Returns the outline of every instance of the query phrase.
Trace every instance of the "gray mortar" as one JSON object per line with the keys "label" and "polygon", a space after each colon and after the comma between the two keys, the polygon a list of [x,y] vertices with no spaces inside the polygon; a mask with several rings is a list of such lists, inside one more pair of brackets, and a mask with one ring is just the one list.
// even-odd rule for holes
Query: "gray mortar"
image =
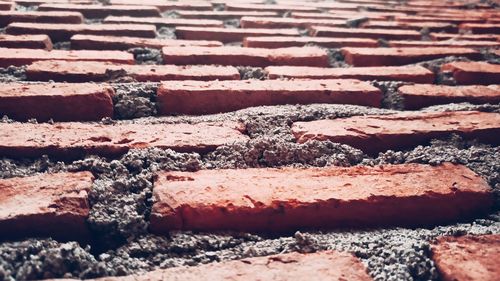
{"label": "gray mortar", "polygon": [[442,58],[421,62],[415,64],[426,68],[433,72],[436,76],[436,80],[435,83],[437,84],[452,85],[456,85],[456,82],[451,74],[441,72],[441,66],[447,63],[459,61],[470,61],[468,58],[464,57],[449,56]]}
{"label": "gray mortar", "polygon": [[267,73],[263,71],[265,70],[262,68],[258,67],[254,67],[238,66],[237,68],[240,74],[241,81],[242,80],[255,79],[261,80],[265,80],[267,77]]}
{"label": "gray mortar", "polygon": [[10,66],[6,68],[0,68],[0,82],[15,82],[24,81],[27,79],[26,74],[26,68],[25,66],[19,67],[14,66]]}
{"label": "gray mortar", "polygon": [[175,28],[169,27],[159,27],[161,28],[157,29],[157,38],[160,39],[176,39]]}
{"label": "gray mortar", "polygon": [[112,84],[115,90],[115,94],[113,98],[115,119],[129,119],[156,115],[157,110],[155,101],[158,84],[156,83],[127,83],[125,84]]}
{"label": "gray mortar", "polygon": [[157,49],[149,48],[135,47],[137,48],[132,48],[128,50],[128,52],[133,54],[136,64],[159,64],[159,65],[163,64],[163,59],[161,50]]}
{"label": "gray mortar", "polygon": [[381,90],[383,95],[382,98],[381,107],[384,108],[398,110],[404,110],[404,98],[399,94],[398,89],[401,86],[410,84],[412,83],[393,81],[377,81],[375,80],[370,83]]}
{"label": "gray mortar", "polygon": [[58,50],[71,50],[71,42],[69,41],[62,41],[60,42],[53,42],[53,49]]}
{"label": "gray mortar", "polygon": [[327,49],[328,56],[329,58],[329,62],[331,67],[350,67],[350,65],[345,62],[343,54],[342,54],[340,49],[330,48],[331,49]]}

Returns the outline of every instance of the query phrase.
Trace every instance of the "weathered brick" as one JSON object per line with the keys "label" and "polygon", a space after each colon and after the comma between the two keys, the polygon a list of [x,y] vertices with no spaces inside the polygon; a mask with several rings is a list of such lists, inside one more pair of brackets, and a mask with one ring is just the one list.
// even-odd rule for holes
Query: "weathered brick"
{"label": "weathered brick", "polygon": [[38,11],[72,11],[79,12],[87,18],[104,18],[111,15],[114,16],[127,16],[150,17],[160,17],[160,12],[158,8],[151,6],[125,5],[104,5],[60,4],[43,4],[38,7]]}
{"label": "weathered brick", "polygon": [[57,121],[87,121],[100,120],[105,117],[113,117],[113,103],[112,98],[114,94],[113,88],[109,86],[86,83],[82,84],[56,83],[32,84],[10,83],[0,83],[0,115],[6,115],[13,119],[25,121],[34,117],[39,121],[46,121],[50,119]]}
{"label": "weathered brick", "polygon": [[187,230],[204,231],[227,230],[274,233],[293,231],[305,229],[324,229],[342,227],[419,226],[455,221],[483,213],[491,208],[493,201],[491,190],[487,183],[479,176],[464,166],[449,164],[435,166],[416,164],[403,164],[405,165],[359,166],[346,168],[333,166],[320,168],[286,168],[278,169],[266,168],[248,169],[202,170],[195,172],[164,172],[159,174],[155,182],[153,193],[154,200],[150,220],[150,228],[153,233],[163,234],[173,230]]}
{"label": "weathered brick", "polygon": [[81,157],[86,154],[94,154],[106,156],[116,156],[126,153],[129,149],[136,148],[158,147],[164,149],[170,149],[180,152],[193,152],[206,153],[219,146],[237,141],[245,141],[249,138],[242,133],[244,129],[243,124],[232,122],[219,123],[175,124],[145,124],[121,123],[110,125],[88,123],[67,122],[63,123],[44,124],[18,123],[0,123],[0,155],[17,158],[41,156],[45,154],[60,158],[70,158]]}
{"label": "weathered brick", "polygon": [[500,84],[500,65],[496,64],[492,64],[485,62],[453,62],[445,64],[440,68],[444,72],[452,72],[454,78],[457,84],[466,85],[480,84],[484,85],[495,84]]}
{"label": "weathered brick", "polygon": [[20,66],[30,64],[36,61],[51,60],[82,61],[104,61],[128,64],[134,64],[134,58],[132,54],[121,51],[95,51],[79,50],[75,51],[59,50],[53,50],[49,51],[36,49],[24,49],[4,48],[0,48],[0,67],[7,67],[11,65]]}
{"label": "weathered brick", "polygon": [[398,16],[404,16],[404,13],[394,13],[372,12],[363,12],[341,11],[334,11],[330,13],[312,13],[292,12],[290,17],[297,18],[307,18],[330,19],[348,19],[352,18],[365,17],[372,20],[380,20],[389,19]]}
{"label": "weathered brick", "polygon": [[241,18],[240,22],[241,28],[308,28],[313,25],[344,27],[346,26],[346,20],[316,19],[299,19],[295,18],[273,17],[252,17],[246,16]]}
{"label": "weathered brick", "polygon": [[59,24],[37,23],[12,23],[7,26],[6,31],[7,33],[16,35],[21,34],[46,34],[50,36],[53,41],[68,41],[74,34],[97,35],[124,36],[142,37],[151,38],[156,37],[156,28],[154,25],[136,24],[103,24],[99,25],[93,24]]}
{"label": "weathered brick", "polygon": [[291,5],[280,5],[258,4],[254,4],[232,3],[227,3],[225,6],[227,11],[264,11],[269,12],[267,11],[283,13],[289,11],[313,12],[318,12],[317,8],[311,7]]}
{"label": "weathered brick", "polygon": [[58,81],[85,82],[94,81],[92,82],[106,81],[121,77],[130,77],[139,82],[145,82],[149,81],[156,82],[167,80],[236,80],[240,80],[240,75],[237,69],[231,66],[218,66],[204,65],[196,66],[154,65],[131,65],[117,64],[106,62],[80,62],[76,63],[64,61],[40,61],[29,65],[26,69],[26,75],[28,80],[37,81],[46,81],[51,80]]}
{"label": "weathered brick", "polygon": [[143,47],[161,49],[162,47],[183,46],[219,47],[223,45],[222,42],[217,41],[197,40],[162,39],[118,36],[109,36],[87,35],[78,34],[71,37],[71,45],[72,49],[83,49],[106,50],[126,50],[137,47]]}
{"label": "weathered brick", "polygon": [[378,45],[377,41],[373,39],[363,38],[342,38],[320,37],[286,37],[274,36],[272,37],[246,37],[243,41],[243,46],[247,47],[262,48],[273,48],[296,47],[306,46],[312,44],[323,47],[328,48],[355,47],[377,47]]}
{"label": "weathered brick", "polygon": [[496,136],[500,134],[500,114],[470,111],[460,111],[458,112],[403,112],[399,114],[359,116],[330,120],[320,120],[308,122],[297,122],[293,124],[292,131],[298,142],[303,143],[309,140],[328,140],[346,144],[360,149],[367,153],[373,154],[383,151],[410,148],[434,138],[443,137],[453,133],[460,135],[466,138],[476,138],[485,142],[498,144],[500,140]]}
{"label": "weathered brick", "polygon": [[26,22],[49,23],[65,23],[78,24],[83,22],[83,17],[81,13],[75,12],[51,12],[29,11],[0,11],[0,26],[3,27],[13,22]]}
{"label": "weathered brick", "polygon": [[380,107],[382,95],[379,89],[367,83],[356,80],[313,80],[277,81],[267,80],[263,81],[257,80],[239,80],[237,81],[215,81],[205,82],[201,81],[163,82],[158,90],[157,97],[160,114],[205,114],[227,112],[250,107],[268,105],[295,104],[332,103],[353,104]]}
{"label": "weathered brick", "polygon": [[163,59],[166,64],[179,64],[183,65],[194,64],[209,64],[232,65],[256,66],[283,65],[310,66],[329,66],[328,56],[326,51],[317,47],[287,48],[268,49],[260,48],[248,48],[223,46],[225,47],[163,47]]}
{"label": "weathered brick", "polygon": [[137,17],[123,16],[119,17],[115,16],[107,16],[103,22],[107,24],[150,24],[155,25],[158,27],[166,27],[187,26],[210,27],[224,27],[223,21],[217,20],[188,19],[176,18],[150,17]]}
{"label": "weathered brick", "polygon": [[248,28],[244,29],[236,28],[227,28],[205,27],[178,27],[175,31],[177,38],[191,40],[217,40],[226,43],[243,41],[244,37],[255,36],[300,36],[298,30],[294,29],[253,29]]}
{"label": "weathered brick", "polygon": [[50,39],[47,35],[22,35],[16,36],[12,35],[0,34],[0,48],[16,48],[37,49],[41,49],[52,50],[52,43]]}
{"label": "weathered brick", "polygon": [[456,86],[434,85],[404,85],[398,89],[399,93],[404,99],[404,106],[408,109],[417,109],[431,105],[451,103],[467,102],[475,104],[490,103],[500,103],[500,86],[496,85],[486,86],[480,86],[476,85],[472,86]]}
{"label": "weathered brick", "polygon": [[434,40],[467,40],[488,41],[496,41],[500,40],[500,36],[499,35],[491,34],[461,34],[439,33],[430,33],[430,37]]}
{"label": "weathered brick", "polygon": [[497,36],[500,32],[500,23],[496,24],[490,23],[465,23],[460,25],[460,29],[463,30],[474,33],[475,34],[497,34]]}
{"label": "weathered brick", "polygon": [[469,22],[481,22],[482,20],[483,19],[476,18],[452,17],[442,17],[444,16],[434,17],[417,16],[407,15],[403,15],[399,16],[396,16],[395,20],[396,20],[400,22],[412,22],[416,23],[421,22],[442,22],[456,24],[464,23]]}
{"label": "weathered brick", "polygon": [[433,72],[421,66],[406,66],[384,67],[361,67],[339,68],[300,67],[286,66],[270,66],[265,69],[270,79],[277,79],[282,77],[287,78],[312,79],[356,79],[363,80],[402,81],[420,83],[433,83],[435,78]]}
{"label": "weathered brick", "polygon": [[390,29],[394,28],[399,29],[406,29],[420,31],[423,27],[433,32],[442,32],[440,31],[449,32],[458,32],[458,26],[449,23],[437,22],[420,22],[416,23],[408,22],[386,21],[370,21],[361,25],[365,28]]}
{"label": "weathered brick", "polygon": [[347,63],[356,66],[379,66],[402,65],[414,63],[427,60],[431,60],[448,56],[459,56],[466,57],[470,59],[480,59],[481,55],[480,52],[469,48],[458,48],[436,47],[421,48],[415,47],[393,48],[357,48],[347,47],[341,49]]}
{"label": "weathered brick", "polygon": [[390,47],[448,47],[471,48],[500,47],[500,42],[488,41],[459,40],[431,41],[419,41],[397,40],[387,42]]}
{"label": "weathered brick", "polygon": [[42,4],[52,3],[55,4],[91,4],[94,2],[91,0],[15,0],[15,1],[18,5],[27,6],[38,6]]}
{"label": "weathered brick", "polygon": [[89,233],[86,223],[89,212],[88,194],[92,187],[92,183],[94,178],[90,172],[41,174],[35,176],[0,179],[0,239],[18,239],[24,237],[44,236],[63,239],[80,240],[85,240],[89,238]]}
{"label": "weathered brick", "polygon": [[153,0],[143,0],[139,1],[135,0],[111,0],[108,2],[112,5],[144,5],[157,7],[160,11],[175,10],[188,10],[205,11],[212,10],[212,4],[202,1],[175,1]]}
{"label": "weathered brick", "polygon": [[218,19],[222,20],[229,19],[235,19],[240,18],[244,16],[259,17],[257,16],[267,17],[271,17],[279,15],[275,12],[250,11],[176,11],[180,18],[199,19]]}
{"label": "weathered brick", "polygon": [[431,247],[432,257],[440,273],[440,276],[443,281],[453,281],[457,280],[464,281],[472,281],[476,280],[487,281],[496,281],[500,275],[500,267],[498,267],[498,260],[500,260],[500,235],[494,234],[492,235],[464,236],[458,237],[448,236],[440,237]]}
{"label": "weathered brick", "polygon": [[400,40],[421,40],[421,35],[418,31],[412,30],[392,29],[358,28],[344,28],[334,27],[318,26],[314,26],[310,28],[310,32],[311,36],[338,37],[370,38],[373,39]]}
{"label": "weathered brick", "polygon": [[366,5],[359,3],[341,3],[337,2],[315,1],[283,1],[277,0],[276,3],[282,5],[290,5],[299,6],[312,7],[322,9],[331,9],[337,11],[344,11],[357,12],[361,8],[365,7]]}
{"label": "weathered brick", "polygon": [[15,4],[14,2],[0,1],[0,11],[9,11],[14,10]]}

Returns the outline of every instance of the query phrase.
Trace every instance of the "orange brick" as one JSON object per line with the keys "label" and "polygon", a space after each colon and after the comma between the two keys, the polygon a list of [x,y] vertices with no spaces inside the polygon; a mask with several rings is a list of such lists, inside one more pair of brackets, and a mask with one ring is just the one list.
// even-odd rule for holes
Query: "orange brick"
{"label": "orange brick", "polygon": [[63,23],[78,24],[83,22],[83,17],[81,13],[75,12],[51,12],[29,11],[0,11],[0,26],[3,27],[13,22],[26,22],[49,23]]}
{"label": "orange brick", "polygon": [[467,40],[488,41],[496,41],[500,40],[500,36],[499,35],[491,34],[460,34],[438,33],[430,33],[430,37],[434,40]]}
{"label": "orange brick", "polygon": [[160,12],[158,8],[151,6],[125,5],[119,5],[115,6],[109,5],[67,4],[51,4],[43,4],[38,7],[38,11],[72,11],[79,12],[87,18],[103,18],[110,15],[117,16],[127,16],[150,17],[160,17]]}
{"label": "orange brick", "polygon": [[408,22],[386,21],[370,21],[361,25],[365,28],[390,29],[405,29],[414,30],[418,31],[424,28],[428,29],[430,31],[435,32],[439,32],[443,31],[452,33],[458,31],[458,27],[454,25],[449,23],[437,22],[420,22],[416,23]]}
{"label": "orange brick", "polygon": [[229,19],[235,19],[240,18],[244,16],[259,17],[257,16],[268,17],[273,17],[279,15],[275,12],[250,11],[176,11],[180,18],[199,19],[218,19],[222,20]]}
{"label": "orange brick", "polygon": [[460,17],[460,18],[455,16],[453,17],[444,17],[442,16],[436,17],[414,16],[408,15],[404,15],[400,16],[396,16],[396,20],[400,22],[412,22],[416,23],[421,22],[444,22],[446,23],[457,24],[469,22],[482,22],[483,20],[479,18],[466,18]]}
{"label": "orange brick", "polygon": [[500,84],[500,65],[487,63],[488,62],[454,62],[445,64],[440,68],[444,72],[452,72],[455,80],[458,84],[464,85],[481,84],[485,85],[494,84]]}
{"label": "orange brick", "polygon": [[294,29],[255,29],[245,28],[247,29],[232,28],[188,27],[178,27],[175,32],[178,39],[197,40],[217,40],[226,43],[243,41],[244,38],[250,36],[300,36],[298,30]]}
{"label": "orange brick", "polygon": [[465,30],[471,32],[475,34],[494,34],[498,35],[500,32],[500,22],[499,24],[487,23],[465,23],[460,25],[460,30]]}
{"label": "orange brick", "polygon": [[377,47],[378,45],[377,41],[373,39],[361,38],[341,38],[319,37],[284,37],[274,36],[272,37],[246,37],[243,42],[243,46],[247,47],[262,48],[273,48],[296,47],[306,46],[312,44],[323,47],[328,48],[355,47]]}
{"label": "orange brick", "polygon": [[316,19],[298,19],[294,18],[272,17],[252,17],[246,16],[241,18],[240,22],[241,28],[308,28],[313,25],[344,27],[346,26],[346,20]]}
{"label": "orange brick", "polygon": [[255,11],[276,12],[283,13],[289,11],[313,12],[318,12],[317,8],[311,7],[300,6],[292,5],[287,5],[253,4],[249,4],[231,3],[227,3],[225,6],[227,11]]}
{"label": "orange brick", "polygon": [[205,11],[212,10],[212,5],[209,3],[201,1],[175,1],[153,0],[143,0],[139,1],[135,0],[111,0],[108,2],[112,5],[144,5],[157,7],[160,11],[175,10],[188,10]]}
{"label": "orange brick", "polygon": [[414,41],[398,40],[388,41],[390,47],[446,47],[457,48],[455,47],[462,48],[471,48],[500,47],[500,42],[486,41],[480,41],[464,40],[456,41],[458,40],[435,41]]}
{"label": "orange brick", "polygon": [[160,27],[192,26],[205,27],[224,27],[223,21],[217,20],[186,19],[178,18],[149,17],[137,17],[123,16],[119,17],[115,16],[107,16],[103,22],[107,24],[151,24]]}
{"label": "orange brick", "polygon": [[364,28],[342,28],[332,27],[318,26],[314,26],[310,28],[311,36],[338,37],[345,37],[364,38],[394,40],[402,39],[413,40],[420,40],[422,35],[418,32],[413,30],[389,29],[391,30],[386,29]]}
{"label": "orange brick", "polygon": [[12,35],[0,34],[0,48],[16,48],[37,49],[41,49],[52,50],[52,43],[50,39],[47,35],[24,35],[14,36]]}

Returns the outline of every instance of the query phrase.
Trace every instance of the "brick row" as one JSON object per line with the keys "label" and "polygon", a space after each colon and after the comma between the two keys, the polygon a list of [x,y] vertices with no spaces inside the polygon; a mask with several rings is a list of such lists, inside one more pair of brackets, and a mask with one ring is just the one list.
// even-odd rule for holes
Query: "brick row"
{"label": "brick row", "polygon": [[443,33],[430,33],[430,37],[434,40],[467,40],[488,41],[497,41],[500,39],[500,35],[492,34],[463,34]]}
{"label": "brick row", "polygon": [[181,10],[176,12],[180,18],[197,19],[216,19],[221,20],[234,19],[238,19],[245,16],[256,17],[273,17],[279,15],[275,12],[250,11],[185,11]]}
{"label": "brick row", "polygon": [[4,1],[0,1],[0,11],[9,11],[14,10],[15,4],[16,3]]}
{"label": "brick row", "polygon": [[248,28],[244,29],[234,28],[201,27],[178,27],[175,31],[177,38],[191,40],[217,40],[226,43],[237,42],[241,42],[245,37],[254,36],[300,36],[298,30],[294,29],[270,29]]}
{"label": "brick row", "polygon": [[496,24],[490,23],[464,23],[460,25],[460,29],[469,32],[476,34],[499,34],[500,32],[500,23]]}
{"label": "brick row", "polygon": [[346,27],[346,20],[318,19],[298,19],[294,18],[272,17],[253,17],[245,16],[240,19],[240,24],[242,28],[304,28],[308,28],[314,25],[329,26],[342,27]]}
{"label": "brick row", "polygon": [[0,48],[18,48],[35,49],[39,49],[52,50],[52,42],[47,35],[24,35],[16,36],[10,35],[0,34]]}
{"label": "brick row", "polygon": [[160,17],[160,12],[158,8],[151,6],[125,5],[105,5],[61,4],[54,4],[50,3],[48,4],[43,4],[38,7],[38,11],[71,11],[78,12],[84,15],[85,18],[104,18],[108,16],[126,16],[149,17]]}
{"label": "brick row", "polygon": [[492,64],[485,62],[453,62],[445,64],[441,67],[441,71],[447,73],[452,73],[453,77],[457,84],[464,85],[482,84],[485,85],[496,84],[500,84],[500,65],[496,64]]}
{"label": "brick row", "polygon": [[83,22],[83,17],[81,13],[75,12],[51,12],[29,11],[0,11],[0,27],[4,27],[11,23],[16,22],[26,22],[49,23],[61,23],[78,24]]}
{"label": "brick row", "polygon": [[319,46],[327,48],[356,47],[377,47],[378,45],[377,41],[373,39],[363,38],[343,38],[321,37],[287,37],[273,36],[271,37],[245,37],[243,41],[243,46],[247,47],[262,48],[276,48],[295,47],[299,47],[313,44]]}
{"label": "brick row", "polygon": [[153,0],[144,0],[140,1],[132,0],[109,0],[110,4],[115,6],[128,5],[137,5],[141,6],[144,5],[149,6],[153,6],[157,8],[162,12],[170,10],[188,10],[205,11],[212,10],[212,4],[202,1],[175,1]]}
{"label": "brick row", "polygon": [[393,13],[373,12],[365,11],[361,12],[343,11],[335,11],[330,13],[329,13],[295,12],[291,12],[291,17],[296,18],[305,18],[328,19],[346,19],[364,17],[371,20],[387,20],[399,16],[404,16],[407,14],[401,13]]}
{"label": "brick row", "polygon": [[410,22],[414,23],[429,22],[441,22],[454,24],[469,23],[475,23],[485,21],[482,19],[478,18],[456,17],[458,16],[450,17],[446,17],[442,16],[436,17],[432,17],[417,15],[400,15],[402,16],[397,16],[396,15],[395,20],[399,22]]}
{"label": "brick row", "polygon": [[345,168],[339,167],[309,168],[287,168],[277,169],[269,168],[214,170],[203,170],[196,172],[164,172],[159,174],[155,182],[153,193],[154,200],[150,220],[150,229],[152,233],[165,234],[172,230],[185,230],[206,231],[229,230],[254,232],[279,233],[307,229],[324,229],[346,227],[419,226],[455,221],[459,218],[469,217],[487,212],[492,207],[493,199],[490,187],[482,178],[464,166],[449,164],[437,166],[414,164],[403,165],[359,166]]}
{"label": "brick row", "polygon": [[318,12],[317,8],[312,7],[293,5],[275,5],[259,4],[227,3],[225,6],[226,10],[231,11],[259,11],[284,13],[289,11],[312,12]]}
{"label": "brick row", "polygon": [[420,22],[416,23],[408,22],[386,21],[370,21],[361,25],[363,28],[388,29],[404,29],[420,31],[421,29],[425,28],[433,32],[448,32],[452,33],[458,31],[458,26],[449,23],[437,22]]}
{"label": "brick row", "polygon": [[14,0],[15,3],[19,5],[26,6],[39,6],[42,4],[52,3],[55,4],[91,4],[94,2],[91,0]]}
{"label": "brick row", "polygon": [[223,21],[217,20],[186,19],[178,18],[149,17],[140,17],[120,16],[122,17],[114,16],[107,16],[103,22],[107,24],[150,24],[155,25],[158,27],[171,27],[182,26],[215,27],[224,27]]}
{"label": "brick row", "polygon": [[388,47],[441,47],[464,48],[484,48],[488,47],[491,48],[500,47],[500,42],[488,41],[459,40],[432,41],[420,41],[398,40],[393,40],[388,42]]}
{"label": "brick row", "polygon": [[338,27],[318,26],[314,26],[310,28],[310,36],[329,37],[344,37],[367,38],[375,39],[398,40],[421,40],[421,34],[417,31],[413,30],[395,29],[386,29],[364,28],[342,28]]}
{"label": "brick row", "polygon": [[108,36],[90,35],[78,34],[72,36],[70,40],[72,49],[108,50],[126,50],[137,47],[143,47],[161,49],[162,47],[185,46],[215,47],[219,47],[223,45],[222,42],[217,41],[199,40],[162,39],[118,36]]}

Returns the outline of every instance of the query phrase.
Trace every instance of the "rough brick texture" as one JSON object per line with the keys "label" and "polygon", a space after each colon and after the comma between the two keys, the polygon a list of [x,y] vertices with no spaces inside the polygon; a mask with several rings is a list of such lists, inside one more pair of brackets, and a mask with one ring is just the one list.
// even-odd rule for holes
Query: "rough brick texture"
{"label": "rough brick texture", "polygon": [[81,13],[75,12],[51,12],[29,11],[0,11],[0,26],[3,27],[13,22],[26,22],[49,23],[59,23],[78,24],[83,22],[83,17]]}
{"label": "rough brick texture", "polygon": [[16,48],[39,49],[52,50],[52,43],[50,39],[47,35],[23,35],[17,36],[1,34],[0,37],[0,48]]}
{"label": "rough brick texture", "polygon": [[378,45],[377,41],[373,39],[361,38],[340,38],[318,37],[287,37],[274,36],[270,37],[245,37],[242,44],[246,47],[271,48],[298,47],[312,44],[327,48],[354,47],[377,47]]}
{"label": "rough brick texture", "polygon": [[175,33],[179,39],[196,40],[217,40],[225,43],[236,42],[241,42],[245,37],[252,36],[300,36],[298,30],[294,29],[274,29],[248,28],[244,29],[230,28],[204,27],[177,27]]}
{"label": "rough brick texture", "polygon": [[156,17],[160,17],[160,12],[158,8],[151,6],[127,5],[111,6],[113,5],[92,5],[84,4],[86,5],[78,4],[54,4],[51,3],[47,4],[43,4],[38,7],[38,11],[74,11],[82,13],[86,18],[103,18],[110,15],[117,16],[126,16],[149,17],[151,16]]}
{"label": "rough brick texture", "polygon": [[379,29],[357,28],[342,28],[332,27],[318,26],[314,26],[310,28],[312,36],[339,37],[369,38],[374,39],[380,39],[380,38],[388,40],[405,40],[403,39],[412,40],[420,40],[422,35],[418,32],[413,30],[387,29]]}
{"label": "rough brick texture", "polygon": [[214,27],[223,27],[223,22],[219,20],[211,20],[189,19],[172,18],[150,17],[123,17],[109,16],[104,19],[104,23],[121,24],[152,24],[160,27],[163,26],[171,27],[182,26],[191,26]]}
{"label": "rough brick texture", "polygon": [[486,85],[493,84],[500,84],[500,65],[496,64],[492,64],[485,62],[451,62],[453,63],[444,64],[441,69],[444,72],[452,72],[453,77],[456,82],[463,85],[480,84]]}

